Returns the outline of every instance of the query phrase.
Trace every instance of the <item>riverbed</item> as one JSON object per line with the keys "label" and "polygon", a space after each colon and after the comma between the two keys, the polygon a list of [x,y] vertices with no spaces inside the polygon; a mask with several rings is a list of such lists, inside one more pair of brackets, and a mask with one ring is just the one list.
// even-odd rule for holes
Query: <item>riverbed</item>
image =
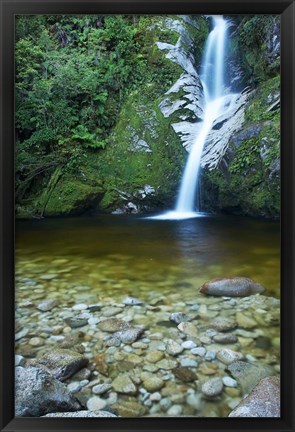
{"label": "riverbed", "polygon": [[[224,348],[233,350],[235,356],[261,368],[266,368],[271,375],[280,371],[279,346],[280,248],[279,224],[275,222],[228,216],[210,216],[179,221],[150,220],[139,216],[113,215],[27,221],[18,221],[16,227],[16,311],[17,353],[23,355],[28,361],[53,349],[73,337],[80,343],[91,364],[90,373],[79,379],[74,376],[66,383],[89,409],[115,408],[122,416],[161,415],[193,415],[209,417],[226,416],[247,392],[239,381],[224,386],[222,391],[208,401],[201,390],[207,379],[220,378],[228,382],[231,377],[227,371],[226,354],[220,353]],[[265,287],[264,294],[241,299],[207,297],[199,292],[199,287],[211,278],[243,276],[253,279]],[[114,317],[145,331],[132,343],[120,343],[103,328],[99,328],[101,322]],[[189,324],[196,327],[198,331],[186,331],[170,318],[173,313],[187,314]],[[123,374],[125,380],[131,380],[136,389],[130,394],[117,391]],[[57,300],[53,308],[43,311],[37,306],[48,300]],[[93,390],[98,385],[106,385],[110,388],[105,394],[97,396]],[[223,331],[229,338],[225,345],[220,340]],[[135,297],[139,303],[127,302],[129,297]]]}

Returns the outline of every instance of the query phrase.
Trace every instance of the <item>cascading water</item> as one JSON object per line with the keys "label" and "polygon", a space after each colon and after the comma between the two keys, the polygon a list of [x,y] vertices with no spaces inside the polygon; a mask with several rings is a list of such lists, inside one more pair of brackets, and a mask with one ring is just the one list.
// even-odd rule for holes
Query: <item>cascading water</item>
{"label": "cascading water", "polygon": [[214,122],[221,114],[225,99],[224,72],[224,55],[226,40],[226,33],[228,25],[225,19],[221,16],[212,16],[214,26],[208,37],[202,62],[200,76],[204,92],[204,115],[202,124],[191,150],[187,161],[182,179],[175,210],[157,216],[151,217],[154,219],[184,219],[194,217],[202,216],[195,207],[197,187],[197,183],[202,153],[206,139],[212,127]]}

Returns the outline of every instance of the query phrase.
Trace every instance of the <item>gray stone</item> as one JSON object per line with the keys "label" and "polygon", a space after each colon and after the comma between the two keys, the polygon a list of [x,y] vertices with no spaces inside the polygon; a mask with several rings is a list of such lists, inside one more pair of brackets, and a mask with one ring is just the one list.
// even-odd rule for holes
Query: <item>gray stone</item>
{"label": "gray stone", "polygon": [[105,408],[107,404],[107,401],[98,397],[99,396],[94,396],[87,400],[87,408],[91,411],[96,411],[103,410],[103,408]]}
{"label": "gray stone", "polygon": [[170,321],[177,323],[175,324],[180,324],[182,322],[187,322],[192,321],[193,318],[189,316],[184,313],[179,312],[175,312],[170,315]]}
{"label": "gray stone", "polygon": [[197,337],[198,334],[197,329],[195,325],[189,322],[182,322],[177,326],[180,331],[188,335],[193,337]]}
{"label": "gray stone", "polygon": [[37,309],[39,309],[41,311],[46,312],[51,310],[56,307],[58,303],[56,299],[48,299],[43,301],[37,305]]}
{"label": "gray stone", "polygon": [[240,360],[244,357],[242,353],[238,352],[228,349],[223,349],[217,352],[217,359],[221,361],[223,363],[227,365],[228,365],[238,360]]}
{"label": "gray stone", "polygon": [[77,304],[72,307],[72,310],[77,311],[84,311],[88,309],[88,305],[84,303],[79,303],[81,304]]}
{"label": "gray stone", "polygon": [[182,414],[182,409],[183,409],[181,405],[173,405],[168,409],[167,414],[170,416],[178,416]]}
{"label": "gray stone", "polygon": [[89,364],[89,359],[76,352],[70,350],[64,349],[55,349],[34,360],[31,360],[30,365],[43,369],[47,371],[54,377],[62,381],[63,381],[70,377],[78,371]]}
{"label": "gray stone", "polygon": [[82,408],[78,400],[68,392],[66,386],[56,379],[46,371],[33,367],[24,368],[20,367],[17,367],[15,377],[15,413],[16,417],[37,417],[42,416],[50,412],[61,411],[77,411]]}
{"label": "gray stone", "polygon": [[236,343],[238,340],[237,336],[231,333],[224,333],[222,334],[218,334],[214,336],[213,337],[214,342],[221,344],[229,344]]}
{"label": "gray stone", "polygon": [[92,387],[92,391],[94,394],[99,395],[103,394],[112,389],[112,385],[110,384],[99,384]]}
{"label": "gray stone", "polygon": [[210,379],[203,384],[201,389],[204,396],[208,397],[209,398],[213,398],[217,396],[222,392],[223,388],[223,383],[221,379],[219,378],[214,378]]}
{"label": "gray stone", "polygon": [[144,330],[145,329],[139,328],[133,328],[129,327],[131,328],[127,328],[116,333],[115,334],[114,336],[119,338],[121,341],[122,342],[126,344],[131,344],[133,343],[143,334]]}
{"label": "gray stone", "polygon": [[192,349],[198,346],[197,345],[197,344],[192,341],[188,340],[190,341],[186,341],[181,344],[184,349]]}
{"label": "gray stone", "polygon": [[25,328],[21,330],[15,334],[15,341],[17,341],[27,336],[29,332],[28,329]]}
{"label": "gray stone", "polygon": [[216,357],[216,353],[213,351],[207,351],[205,355],[205,360],[207,361],[211,361],[215,359]]}
{"label": "gray stone", "polygon": [[181,359],[180,364],[183,367],[197,367],[198,365],[198,364],[195,360],[188,358],[183,358],[185,359]]}
{"label": "gray stone", "polygon": [[53,413],[48,414],[42,417],[77,417],[81,418],[81,417],[85,418],[94,417],[117,417],[116,415],[111,413],[107,411],[99,411],[81,410],[83,411],[73,412]]}
{"label": "gray stone", "polygon": [[191,348],[191,353],[197,356],[199,356],[203,357],[206,353],[206,349],[203,347],[197,347],[192,349]]}
{"label": "gray stone", "polygon": [[144,303],[140,300],[136,298],[132,297],[127,297],[123,300],[123,304],[130,306],[142,305],[140,304]]}
{"label": "gray stone", "polygon": [[70,393],[74,393],[78,392],[81,388],[81,386],[80,382],[70,382],[72,383],[68,384],[67,388]]}
{"label": "gray stone", "polygon": [[173,356],[176,356],[181,353],[184,349],[183,347],[173,340],[172,339],[168,339],[166,343],[166,349],[167,353]]}
{"label": "gray stone", "polygon": [[219,317],[215,319],[211,324],[213,328],[219,331],[227,331],[235,329],[237,326],[237,324],[234,320],[223,317]]}
{"label": "gray stone", "polygon": [[251,392],[247,397],[242,400],[239,404],[229,415],[229,417],[257,417],[261,418],[268,417],[281,417],[280,406],[280,381],[278,377],[273,376],[262,379],[259,383]]}
{"label": "gray stone", "polygon": [[20,355],[15,355],[15,366],[25,366],[26,361],[24,357]]}
{"label": "gray stone", "polygon": [[88,319],[90,319],[82,316],[80,316],[76,315],[78,316],[66,318],[65,321],[68,326],[72,328],[77,328],[82,327],[88,324]]}
{"label": "gray stone", "polygon": [[233,388],[237,387],[237,381],[230,377],[226,376],[222,378],[222,379],[224,386],[228,387],[232,387]]}
{"label": "gray stone", "polygon": [[242,277],[237,277],[233,278],[226,278],[214,279],[206,283],[200,288],[200,292],[204,294],[215,296],[243,297],[258,293],[262,293],[266,289],[259,284],[252,280],[248,278]]}
{"label": "gray stone", "polygon": [[254,365],[250,363],[242,361],[235,361],[227,367],[228,370],[231,374],[237,381],[241,387],[244,393],[249,393],[258,383],[262,379],[269,376],[273,375],[273,369],[266,365]]}

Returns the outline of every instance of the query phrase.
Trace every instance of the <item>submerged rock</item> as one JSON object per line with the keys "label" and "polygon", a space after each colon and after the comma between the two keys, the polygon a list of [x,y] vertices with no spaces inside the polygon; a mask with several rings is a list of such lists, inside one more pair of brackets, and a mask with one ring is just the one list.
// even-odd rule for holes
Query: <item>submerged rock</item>
{"label": "submerged rock", "polygon": [[98,324],[98,328],[103,331],[107,332],[114,333],[121,330],[126,330],[124,329],[130,328],[130,325],[124,321],[116,318],[110,318],[102,321]]}
{"label": "submerged rock", "polygon": [[273,376],[262,379],[259,383],[246,398],[242,400],[239,404],[229,415],[229,417],[280,417],[280,378]]}
{"label": "submerged rock", "polygon": [[37,305],[37,309],[44,312],[52,310],[53,308],[57,306],[58,303],[56,299],[48,299],[43,301]]}
{"label": "submerged rock", "polygon": [[140,328],[127,328],[125,329],[120,331],[116,333],[115,334],[114,336],[119,338],[120,341],[126,344],[131,344],[135,342],[142,334],[144,331],[144,329]]}
{"label": "submerged rock", "polygon": [[242,277],[235,277],[231,278],[220,278],[214,279],[202,285],[199,291],[206,295],[219,296],[242,297],[264,292],[265,288],[263,286],[248,278]]}
{"label": "submerged rock", "polygon": [[260,380],[266,377],[273,375],[273,371],[272,368],[266,365],[254,365],[250,363],[243,361],[238,360],[230,364],[227,368],[231,374],[237,381],[242,388],[245,393],[249,393],[257,384]]}
{"label": "submerged rock", "polygon": [[30,367],[26,368],[18,367],[16,369],[15,382],[15,414],[18,417],[39,417],[51,412],[62,411],[79,411],[82,407],[79,401],[72,395],[68,391],[66,386],[56,379],[49,373],[41,369]]}
{"label": "submerged rock", "polygon": [[207,381],[202,385],[202,389],[201,389],[204,396],[205,396],[208,398],[213,398],[217,396],[222,392],[223,388],[223,382],[221,378],[212,378]]}
{"label": "submerged rock", "polygon": [[45,370],[51,374],[55,378],[61,381],[63,381],[70,377],[79,370],[88,365],[89,361],[86,357],[76,352],[70,350],[64,349],[56,349],[47,353],[40,358],[35,359],[30,362],[31,365]]}
{"label": "submerged rock", "polygon": [[116,377],[112,384],[114,389],[116,392],[125,394],[134,395],[138,392],[136,387],[130,378],[128,374],[120,374],[120,375]]}

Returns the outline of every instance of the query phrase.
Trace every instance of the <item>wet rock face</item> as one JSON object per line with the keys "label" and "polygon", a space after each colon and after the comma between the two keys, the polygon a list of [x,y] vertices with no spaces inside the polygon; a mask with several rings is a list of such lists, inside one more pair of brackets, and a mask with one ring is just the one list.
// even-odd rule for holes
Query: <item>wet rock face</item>
{"label": "wet rock face", "polygon": [[262,379],[259,383],[246,398],[242,400],[238,406],[229,414],[229,417],[280,417],[280,378],[272,376]]}
{"label": "wet rock face", "polygon": [[65,380],[84,367],[88,365],[89,361],[86,357],[76,352],[70,350],[64,349],[56,349],[52,351],[47,353],[40,358],[30,361],[31,365],[38,367],[47,371],[55,378],[61,381]]}
{"label": "wet rock face", "polygon": [[15,396],[15,415],[18,417],[38,417],[51,412],[62,411],[78,411],[82,409],[80,402],[68,392],[66,386],[56,379],[49,373],[41,369],[33,367],[24,368],[22,367],[16,367],[15,386],[16,391]]}
{"label": "wet rock face", "polygon": [[218,296],[243,297],[258,293],[262,293],[265,289],[259,284],[249,278],[239,277],[233,278],[225,278],[215,279],[205,283],[200,289],[200,292],[207,295]]}

